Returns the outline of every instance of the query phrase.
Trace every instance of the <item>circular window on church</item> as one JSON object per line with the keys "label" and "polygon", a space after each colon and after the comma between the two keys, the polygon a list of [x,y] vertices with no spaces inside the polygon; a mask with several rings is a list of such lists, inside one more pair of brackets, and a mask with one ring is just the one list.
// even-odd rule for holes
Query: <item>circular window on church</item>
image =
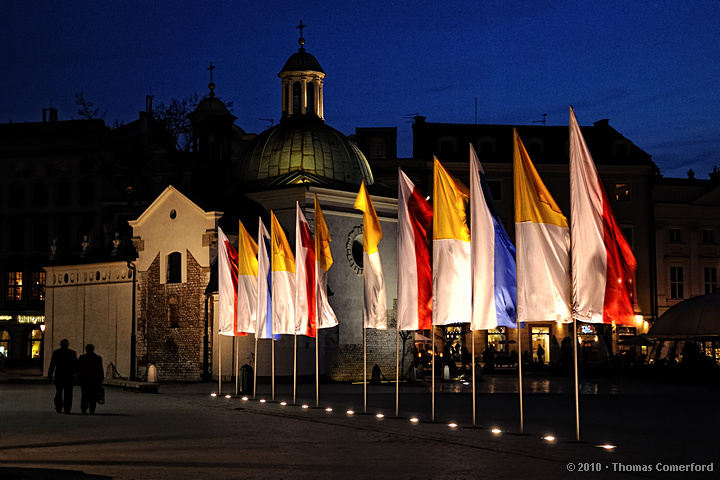
{"label": "circular window on church", "polygon": [[357,275],[363,275],[363,229],[361,224],[353,228],[348,235],[346,246],[346,251],[348,262]]}

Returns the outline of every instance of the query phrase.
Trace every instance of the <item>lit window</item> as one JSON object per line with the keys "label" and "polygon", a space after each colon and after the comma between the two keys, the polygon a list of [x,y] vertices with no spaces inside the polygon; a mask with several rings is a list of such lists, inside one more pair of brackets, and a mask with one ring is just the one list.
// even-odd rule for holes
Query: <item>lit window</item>
{"label": "lit window", "polygon": [[681,229],[677,228],[669,228],[668,231],[668,242],[671,243],[681,243],[682,241],[682,234]]}
{"label": "lit window", "polygon": [[8,272],[8,279],[7,300],[12,301],[18,301],[22,300],[22,272]]}
{"label": "lit window", "polygon": [[46,272],[32,272],[31,285],[31,299],[35,301],[45,301]]}
{"label": "lit window", "polygon": [[684,274],[683,267],[679,266],[670,266],[670,298],[675,299],[684,299]]}
{"label": "lit window", "polygon": [[702,238],[703,244],[714,244],[716,243],[715,236],[715,231],[710,229],[704,229],[702,232]]}
{"label": "lit window", "polygon": [[4,355],[8,359],[10,355],[10,349],[11,339],[10,334],[6,331],[2,330],[0,333],[0,354]]}
{"label": "lit window", "polygon": [[617,201],[622,202],[629,202],[631,199],[631,191],[629,183],[615,183],[615,196]]}
{"label": "lit window", "polygon": [[182,261],[182,257],[180,252],[174,252],[169,254],[167,258],[167,283],[182,283],[182,273],[181,269]]}
{"label": "lit window", "polygon": [[27,356],[32,359],[36,359],[40,358],[42,339],[42,332],[39,328],[35,330],[32,330],[28,336],[27,349]]}
{"label": "lit window", "polygon": [[717,291],[717,271],[716,267],[704,267],[704,293],[706,294],[713,293]]}

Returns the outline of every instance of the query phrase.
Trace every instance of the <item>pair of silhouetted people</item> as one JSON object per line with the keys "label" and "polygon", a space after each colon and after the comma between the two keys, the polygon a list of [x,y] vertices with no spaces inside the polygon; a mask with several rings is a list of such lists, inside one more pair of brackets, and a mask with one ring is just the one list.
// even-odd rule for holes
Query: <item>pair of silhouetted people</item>
{"label": "pair of silhouetted people", "polygon": [[73,388],[75,381],[75,377],[77,373],[77,381],[81,388],[81,409],[83,414],[89,410],[91,414],[95,412],[96,406],[101,392],[104,375],[101,357],[94,353],[94,347],[91,343],[85,346],[86,353],[78,358],[75,351],[69,349],[69,343],[67,339],[63,339],[60,343],[60,348],[53,352],[47,377],[54,381],[56,388],[56,394],[54,398],[55,408],[58,413],[64,412],[69,415],[72,406]]}

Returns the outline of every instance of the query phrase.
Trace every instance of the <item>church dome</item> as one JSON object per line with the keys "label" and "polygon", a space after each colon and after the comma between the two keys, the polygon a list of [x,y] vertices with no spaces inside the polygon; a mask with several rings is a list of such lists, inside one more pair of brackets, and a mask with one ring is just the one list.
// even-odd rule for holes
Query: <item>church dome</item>
{"label": "church dome", "polygon": [[231,113],[230,113],[225,104],[219,99],[213,95],[211,95],[201,100],[195,109],[187,117],[193,122],[204,122],[216,120],[230,120],[231,123],[238,118]]}
{"label": "church dome", "polygon": [[257,189],[297,184],[310,184],[341,188],[353,188],[361,184],[364,178],[367,185],[373,184],[373,176],[367,160],[361,151],[345,135],[326,124],[316,117],[298,117],[288,119],[262,132],[244,155],[239,174],[242,182],[251,189]]}
{"label": "church dome", "polygon": [[313,55],[309,53],[302,48],[287,60],[280,73],[286,72],[303,71],[311,71],[325,73],[317,60]]}

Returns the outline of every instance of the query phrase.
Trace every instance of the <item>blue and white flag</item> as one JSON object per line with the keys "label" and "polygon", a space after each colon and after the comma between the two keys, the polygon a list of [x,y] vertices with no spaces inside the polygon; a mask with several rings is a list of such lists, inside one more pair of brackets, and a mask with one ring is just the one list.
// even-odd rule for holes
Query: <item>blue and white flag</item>
{"label": "blue and white flag", "polygon": [[272,296],[271,291],[272,287],[271,264],[270,256],[271,248],[271,237],[261,219],[259,219],[258,248],[258,296],[257,319],[255,333],[257,339],[263,339],[272,338],[273,334],[272,325]]}
{"label": "blue and white flag", "polygon": [[517,308],[517,290],[515,248],[511,242],[497,214],[485,175],[473,146],[470,146],[471,253],[472,288],[473,300],[471,323],[471,330],[492,329],[502,326],[516,328]]}

